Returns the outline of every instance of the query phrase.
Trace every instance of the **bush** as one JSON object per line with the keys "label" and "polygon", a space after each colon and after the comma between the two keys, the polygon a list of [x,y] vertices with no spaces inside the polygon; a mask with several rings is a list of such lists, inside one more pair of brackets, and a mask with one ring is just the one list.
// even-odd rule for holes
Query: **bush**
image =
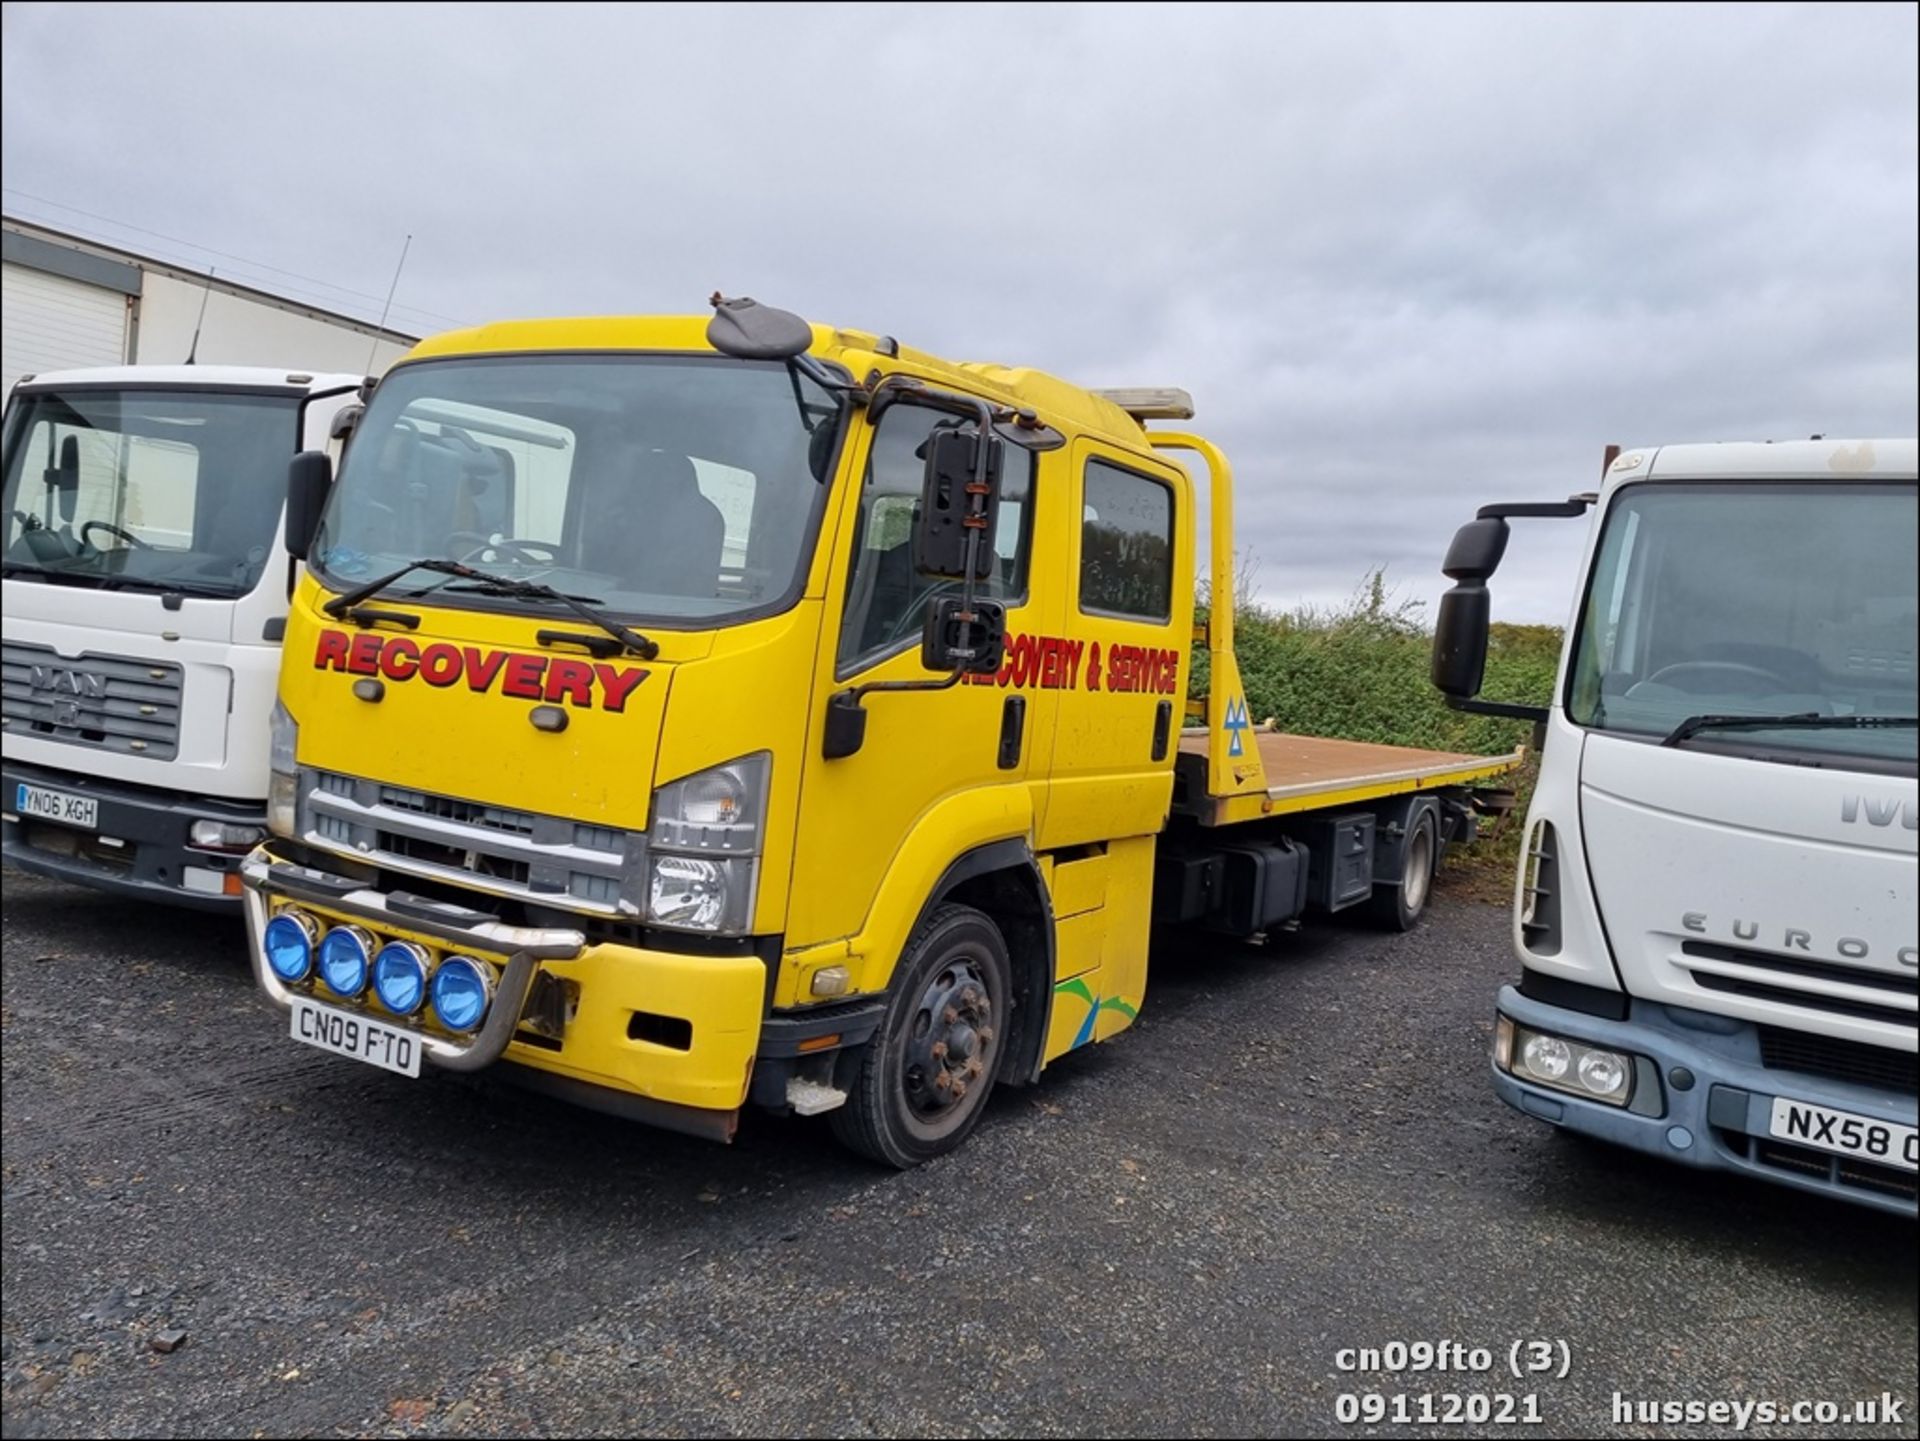
{"label": "bush", "polygon": [[[1370,573],[1344,607],[1274,612],[1244,601],[1236,607],[1235,646],[1251,718],[1291,732],[1478,754],[1500,754],[1530,741],[1529,723],[1462,713],[1448,708],[1428,677],[1432,642],[1421,601],[1397,599],[1382,570]],[[1557,626],[1496,624],[1491,629],[1484,696],[1488,699],[1542,704],[1551,696],[1563,635]],[[1197,648],[1192,693],[1205,694],[1208,676],[1204,648]]]}

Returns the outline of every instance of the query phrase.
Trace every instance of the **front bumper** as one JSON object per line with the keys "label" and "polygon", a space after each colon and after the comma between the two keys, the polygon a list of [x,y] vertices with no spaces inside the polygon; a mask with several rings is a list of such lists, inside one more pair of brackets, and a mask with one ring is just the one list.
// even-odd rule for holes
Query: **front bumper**
{"label": "front bumper", "polygon": [[[212,820],[265,829],[264,803],[241,803],[199,798],[10,761],[3,766],[5,820],[0,822],[0,858],[20,870],[148,900],[229,914],[240,911],[239,854],[199,849],[189,845],[190,828],[196,820]],[[98,806],[97,826],[85,829],[19,814],[17,798],[21,784],[92,798]]]}
{"label": "front bumper", "polygon": [[276,853],[276,843],[256,849],[242,866],[255,977],[267,997],[286,1010],[294,993],[266,964],[261,940],[269,918],[284,906],[297,905],[326,924],[352,921],[385,940],[413,940],[438,958],[456,952],[492,962],[498,979],[492,1006],[479,1033],[469,1039],[388,1014],[370,994],[360,1002],[334,996],[316,979],[298,989],[341,1009],[366,1008],[388,1025],[416,1025],[427,1061],[451,1070],[476,1070],[504,1061],[523,1079],[582,1103],[713,1139],[730,1139],[747,1094],[768,993],[765,962],[755,955],[685,955],[588,939],[581,930],[508,926],[490,915],[396,891],[386,892],[319,867],[301,865]]}
{"label": "front bumper", "polygon": [[1619,1108],[1520,1080],[1492,1065],[1496,1093],[1511,1106],[1536,1119],[1694,1167],[1732,1171],[1908,1216],[1917,1215],[1913,1173],[1778,1142],[1767,1133],[1772,1101],[1778,1096],[1910,1127],[1916,1125],[1916,1098],[1887,1089],[1763,1066],[1757,1028],[1735,1018],[1634,1000],[1627,1020],[1605,1019],[1524,996],[1513,986],[1501,987],[1497,1011],[1520,1025],[1642,1058],[1631,1109]]}

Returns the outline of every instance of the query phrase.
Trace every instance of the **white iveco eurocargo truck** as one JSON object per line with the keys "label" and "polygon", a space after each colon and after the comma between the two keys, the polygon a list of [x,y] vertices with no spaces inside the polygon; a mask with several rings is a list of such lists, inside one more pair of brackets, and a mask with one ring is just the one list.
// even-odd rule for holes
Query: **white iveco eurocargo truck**
{"label": "white iveco eurocargo truck", "polygon": [[[1517,892],[1513,934],[1522,976],[1499,991],[1492,1065],[1499,1096],[1530,1117],[1697,1167],[1736,1171],[1910,1215],[1916,1211],[1916,840],[1920,833],[1916,770],[1916,444],[1912,441],[1818,441],[1631,449],[1609,460],[1600,492],[1553,504],[1488,505],[1453,540],[1434,656],[1434,681],[1456,706],[1534,717],[1546,733]],[[1488,580],[1506,547],[1509,516],[1595,515],[1552,706],[1540,711],[1477,701],[1488,639]]]}
{"label": "white iveco eurocargo truck", "polygon": [[360,400],[362,376],[198,365],[93,369],[23,378],[9,397],[4,424],[4,689],[0,694],[4,761],[3,852],[8,865],[93,886],[199,907],[239,911],[239,859],[265,835],[269,729],[284,625],[296,564],[282,544],[291,458],[302,449],[323,449]]}

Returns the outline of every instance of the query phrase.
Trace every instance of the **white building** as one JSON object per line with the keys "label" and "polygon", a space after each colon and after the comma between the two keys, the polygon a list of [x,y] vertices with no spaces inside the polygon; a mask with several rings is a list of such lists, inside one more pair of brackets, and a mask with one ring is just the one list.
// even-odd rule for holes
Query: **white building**
{"label": "white building", "polygon": [[380,374],[415,342],[415,337],[240,284],[11,217],[0,218],[0,279],[0,396],[23,375],[85,367],[127,364],[181,364],[192,352],[197,363],[275,367],[290,370]]}

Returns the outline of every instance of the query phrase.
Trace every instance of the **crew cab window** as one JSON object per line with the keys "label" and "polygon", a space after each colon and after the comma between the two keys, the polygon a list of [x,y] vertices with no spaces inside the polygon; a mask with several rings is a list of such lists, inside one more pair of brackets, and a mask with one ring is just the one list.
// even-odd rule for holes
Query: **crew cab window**
{"label": "crew cab window", "polygon": [[[925,443],[934,430],[962,424],[951,413],[898,403],[884,413],[870,448],[855,531],[845,610],[837,654],[842,671],[918,642],[930,598],[939,593],[959,594],[961,582],[921,575],[913,564],[912,545],[924,474]],[[1003,446],[1000,500],[994,544],[997,565],[975,589],[978,595],[1012,605],[1025,598],[1030,545],[1033,454],[1009,442]]]}
{"label": "crew cab window", "polygon": [[1090,460],[1086,467],[1079,601],[1081,611],[1163,622],[1170,618],[1173,569],[1173,496],[1168,486],[1099,460]]}

